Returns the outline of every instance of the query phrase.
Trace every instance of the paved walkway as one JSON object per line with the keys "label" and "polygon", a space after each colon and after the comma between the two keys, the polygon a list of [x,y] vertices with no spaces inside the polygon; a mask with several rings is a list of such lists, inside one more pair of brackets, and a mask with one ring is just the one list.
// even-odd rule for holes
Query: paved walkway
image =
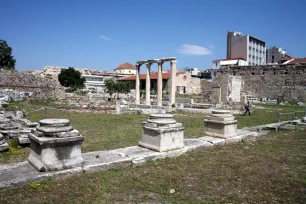
{"label": "paved walkway", "polygon": [[14,186],[53,177],[60,177],[85,172],[103,171],[108,169],[127,165],[144,163],[151,160],[162,159],[169,157],[175,157],[188,152],[203,148],[210,148],[214,146],[237,142],[258,136],[257,132],[252,132],[245,130],[238,130],[238,134],[239,136],[228,139],[224,139],[209,137],[207,136],[195,139],[184,139],[185,146],[184,148],[167,152],[158,152],[137,146],[133,146],[129,147],[106,151],[99,151],[84,153],[82,155],[84,162],[83,166],[75,168],[50,172],[39,172],[30,165],[27,161],[13,164],[0,165],[0,188]]}

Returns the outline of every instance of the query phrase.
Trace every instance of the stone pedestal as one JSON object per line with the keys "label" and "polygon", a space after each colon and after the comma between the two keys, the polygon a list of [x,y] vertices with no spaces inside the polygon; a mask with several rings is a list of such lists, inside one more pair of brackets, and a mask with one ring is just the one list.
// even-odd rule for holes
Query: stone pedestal
{"label": "stone pedestal", "polygon": [[8,151],[9,149],[9,145],[8,144],[4,139],[2,134],[0,132],[0,152]]}
{"label": "stone pedestal", "polygon": [[83,159],[81,153],[81,145],[84,139],[77,130],[73,129],[70,125],[69,120],[63,119],[44,119],[39,122],[41,125],[34,130],[29,135],[31,151],[28,160],[38,171],[48,171],[64,169],[72,168],[77,167],[82,165]]}
{"label": "stone pedestal", "polygon": [[143,127],[142,139],[139,143],[140,146],[160,152],[164,152],[172,150],[179,149],[184,147],[184,129],[181,123],[177,123],[173,116],[169,114],[151,114],[149,119],[142,123]]}
{"label": "stone pedestal", "polygon": [[204,133],[207,135],[215,137],[224,138],[229,138],[237,136],[237,121],[233,115],[227,110],[213,110],[211,114],[204,119]]}

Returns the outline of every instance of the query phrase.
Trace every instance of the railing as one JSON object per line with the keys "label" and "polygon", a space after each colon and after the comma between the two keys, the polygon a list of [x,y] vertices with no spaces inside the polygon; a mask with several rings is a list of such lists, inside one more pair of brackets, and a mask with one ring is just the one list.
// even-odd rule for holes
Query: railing
{"label": "railing", "polygon": [[50,109],[49,110],[53,109],[51,110],[56,110],[62,112],[67,113],[67,110],[60,110],[56,108],[52,107],[42,107],[44,108],[40,108],[35,110],[29,111],[25,113],[25,118],[28,118],[29,114],[35,113],[36,112],[43,111],[42,117],[43,119],[48,117],[48,111],[46,110]]}
{"label": "railing", "polygon": [[280,113],[280,111],[277,115],[277,121],[279,122],[281,121],[281,117],[282,115],[286,115],[290,117],[291,115],[291,120],[298,119],[298,115],[304,115],[301,117],[306,117],[306,107],[304,111],[296,111],[284,113]]}

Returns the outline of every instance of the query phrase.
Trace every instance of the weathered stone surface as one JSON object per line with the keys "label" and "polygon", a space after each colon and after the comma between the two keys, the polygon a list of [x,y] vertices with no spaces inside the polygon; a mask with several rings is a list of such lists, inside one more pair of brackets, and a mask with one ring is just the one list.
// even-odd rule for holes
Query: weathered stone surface
{"label": "weathered stone surface", "polygon": [[207,136],[203,137],[197,139],[202,140],[203,140],[208,142],[214,145],[224,145],[225,143],[225,139],[213,137]]}
{"label": "weathered stone surface", "polygon": [[184,147],[186,150],[186,152],[192,151],[202,148],[209,148],[213,146],[212,144],[206,141],[198,139],[184,139],[184,143],[185,147]]}
{"label": "weathered stone surface", "polygon": [[72,126],[68,126],[56,127],[40,126],[36,128],[37,131],[42,132],[47,135],[50,133],[52,134],[53,133],[58,133],[71,131],[73,129]]}
{"label": "weathered stone surface", "polygon": [[29,138],[31,143],[31,152],[29,156],[28,161],[39,171],[49,171],[77,167],[82,165],[83,161],[81,154],[81,145],[84,139],[82,136],[74,137],[63,138],[45,137],[38,137],[33,134],[29,134]]}
{"label": "weathered stone surface", "polygon": [[0,144],[0,152],[8,151],[9,150],[9,146],[8,143],[4,142],[6,143]]}
{"label": "weathered stone surface", "polygon": [[143,132],[141,141],[139,143],[140,146],[157,151],[162,152],[171,151],[169,150],[179,149],[184,147],[184,129],[181,123],[177,123],[173,117],[173,115],[167,114],[152,114],[148,120],[142,123],[143,127]]}
{"label": "weathered stone surface", "polygon": [[5,124],[10,122],[10,120],[6,118],[0,118],[0,124]]}
{"label": "weathered stone surface", "polygon": [[0,145],[4,144],[6,141],[4,139],[2,134],[0,132]]}
{"label": "weathered stone surface", "polygon": [[22,146],[25,145],[29,145],[30,143],[30,139],[27,137],[18,137],[18,144]]}
{"label": "weathered stone surface", "polygon": [[242,141],[242,137],[240,136],[236,136],[234,137],[226,138],[226,142],[225,140],[226,144],[233,143],[238,143]]}
{"label": "weathered stone surface", "polygon": [[124,155],[114,150],[110,150],[112,151],[98,151],[81,154],[84,160],[83,167],[83,171],[87,172],[91,172],[104,170],[108,169],[113,168],[127,164],[128,166],[131,162],[131,158],[127,157]]}
{"label": "weathered stone surface", "polygon": [[141,157],[146,159],[158,157],[161,155],[159,152],[153,151],[149,149],[137,146],[133,146],[129,147],[113,150],[117,153],[132,159],[135,158]]}
{"label": "weathered stone surface", "polygon": [[65,119],[44,119],[39,121],[40,126],[56,127],[58,127],[69,126],[70,124],[69,120]]}
{"label": "weathered stone surface", "polygon": [[0,129],[3,130],[9,130],[18,129],[18,126],[16,125],[14,125],[10,123],[5,123],[7,124],[0,124]]}
{"label": "weathered stone surface", "polygon": [[206,135],[216,137],[224,138],[228,138],[237,136],[237,121],[233,115],[227,110],[213,110],[211,114],[207,117],[204,120],[204,131]]}

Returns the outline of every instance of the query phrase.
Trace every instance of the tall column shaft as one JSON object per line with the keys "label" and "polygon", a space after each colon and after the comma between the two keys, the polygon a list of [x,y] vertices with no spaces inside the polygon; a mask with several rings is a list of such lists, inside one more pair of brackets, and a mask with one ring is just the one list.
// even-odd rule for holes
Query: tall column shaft
{"label": "tall column shaft", "polygon": [[135,103],[138,104],[140,104],[140,75],[139,70],[140,72],[140,66],[142,66],[137,64],[136,67],[136,84],[135,82],[136,86],[135,88],[136,92]]}
{"label": "tall column shaft", "polygon": [[150,98],[150,91],[151,89],[150,84],[151,86],[150,77],[150,68],[151,64],[149,63],[147,63],[146,66],[146,105],[151,105]]}
{"label": "tall column shaft", "polygon": [[163,92],[162,88],[163,84],[162,73],[162,66],[163,62],[158,62],[158,77],[157,84],[158,82],[157,87],[157,104],[158,106],[162,106],[162,90]]}
{"label": "tall column shaft", "polygon": [[175,104],[176,88],[176,71],[177,73],[176,68],[176,60],[172,60],[171,63],[171,72],[170,81],[171,79],[170,84],[171,82],[170,89],[170,105],[171,105]]}

